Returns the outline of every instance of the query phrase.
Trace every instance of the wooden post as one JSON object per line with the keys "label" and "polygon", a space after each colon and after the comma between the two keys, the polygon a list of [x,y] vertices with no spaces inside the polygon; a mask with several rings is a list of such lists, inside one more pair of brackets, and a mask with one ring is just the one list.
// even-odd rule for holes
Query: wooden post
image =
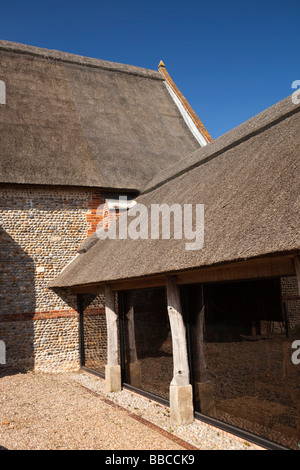
{"label": "wooden post", "polygon": [[196,409],[202,413],[212,417],[216,416],[213,388],[213,383],[209,381],[205,356],[204,340],[205,326],[205,310],[203,286],[195,286],[192,290],[192,299],[193,305],[191,306],[195,314],[194,330],[192,334],[192,348],[194,360],[193,369],[194,391],[194,398]]}
{"label": "wooden post", "polygon": [[171,328],[173,352],[173,379],[170,385],[184,386],[190,384],[190,377],[188,359],[186,335],[186,330],[183,319],[181,302],[180,297],[180,292],[175,279],[172,277],[168,277],[166,282],[167,290],[167,298],[169,319]]}
{"label": "wooden post", "polygon": [[132,363],[136,363],[138,360],[136,346],[135,334],[134,317],[134,308],[132,298],[132,293],[130,293],[129,296],[129,300],[128,305],[126,311],[126,318],[127,334],[128,352],[127,356],[128,362]]}
{"label": "wooden post", "polygon": [[107,327],[107,365],[114,366],[118,364],[118,340],[117,319],[117,315],[115,311],[115,298],[114,293],[111,289],[109,285],[105,285],[105,307]]}
{"label": "wooden post", "polygon": [[115,299],[114,292],[109,285],[105,285],[105,307],[107,327],[107,364],[105,368],[105,374],[107,389],[107,391],[112,392],[121,391],[121,368],[118,362],[118,336],[117,321],[118,317],[115,308]]}
{"label": "wooden post", "polygon": [[183,319],[181,302],[180,297],[180,292],[176,282],[176,278],[168,277],[166,281],[167,295],[168,311],[171,329],[173,352],[173,378],[170,385],[170,415],[173,422],[178,425],[189,424],[193,421],[194,417],[192,386],[190,384],[190,374],[188,360],[186,333],[185,325]]}
{"label": "wooden post", "polygon": [[298,288],[299,294],[300,296],[300,256],[299,256],[295,258],[294,257],[294,262],[296,273],[298,284]]}
{"label": "wooden post", "polygon": [[207,373],[207,366],[205,358],[204,342],[205,320],[205,307],[204,302],[203,287],[194,286],[193,290],[192,297],[193,306],[195,310],[196,314],[194,329],[192,336],[192,345],[193,351],[196,356],[195,361],[193,368],[194,380],[197,382],[205,382],[208,380]]}
{"label": "wooden post", "polygon": [[133,295],[131,291],[128,295],[128,298],[126,310],[126,320],[127,342],[127,366],[126,364],[127,379],[128,383],[136,387],[141,387],[141,365],[138,361],[138,357],[137,352],[135,335],[134,312],[134,308]]}

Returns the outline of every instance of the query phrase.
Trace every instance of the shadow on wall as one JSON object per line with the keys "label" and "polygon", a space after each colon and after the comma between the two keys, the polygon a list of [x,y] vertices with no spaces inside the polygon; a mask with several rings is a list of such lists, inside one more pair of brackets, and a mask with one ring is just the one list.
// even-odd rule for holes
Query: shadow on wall
{"label": "shadow on wall", "polygon": [[[69,308],[73,310],[78,311],[78,302],[77,295],[69,292],[67,288],[60,288],[56,287],[51,289]],[[99,294],[83,294],[82,297],[83,305],[83,310],[90,308],[95,308],[95,306],[99,306],[99,301],[102,308],[104,305],[102,300],[100,303],[99,298]]]}
{"label": "shadow on wall", "polygon": [[23,370],[33,369],[34,365],[34,333],[33,318],[36,304],[35,297],[35,269],[33,260],[12,238],[7,232],[0,227],[0,271],[1,275],[0,282],[0,341],[3,341],[5,345],[5,364],[0,364],[0,372],[11,369]]}
{"label": "shadow on wall", "polygon": [[[70,328],[70,324],[64,323],[61,328],[65,336],[63,342],[58,345],[55,357],[57,358],[61,353],[68,360],[73,357],[73,364],[70,366],[79,368],[80,364],[84,362],[87,367],[96,368],[100,365],[106,364],[106,320],[104,308],[104,295],[100,293],[95,295],[82,295],[80,300],[82,308],[83,317],[81,323],[79,315],[76,315],[76,328]],[[70,293],[67,289],[56,288],[51,290],[65,303],[79,314],[79,303],[76,295]],[[80,323],[83,327],[84,339],[84,346],[85,360],[81,355],[82,347],[81,340]],[[51,348],[55,347],[55,343],[51,343]]]}
{"label": "shadow on wall", "polygon": [[[77,308],[77,296],[71,294],[65,289],[53,289],[55,293],[67,307],[65,317],[35,319],[37,303],[37,292],[36,287],[37,277],[36,266],[33,258],[28,255],[24,249],[0,226],[0,376],[22,371],[32,370],[37,368],[46,371],[72,369],[79,367],[80,362],[79,353],[79,338]],[[85,307],[95,308],[95,302],[96,296],[86,296],[85,301]],[[49,309],[53,306],[49,303]]]}
{"label": "shadow on wall", "polygon": [[77,306],[78,308],[77,301],[77,295],[71,294],[70,293],[67,288],[51,288],[51,291],[55,293],[63,302],[67,306],[71,309],[77,311]]}

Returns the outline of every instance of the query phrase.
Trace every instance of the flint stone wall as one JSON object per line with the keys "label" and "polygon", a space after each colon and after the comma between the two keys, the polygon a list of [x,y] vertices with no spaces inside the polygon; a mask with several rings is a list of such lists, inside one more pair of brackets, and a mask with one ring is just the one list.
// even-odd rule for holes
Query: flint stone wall
{"label": "flint stone wall", "polygon": [[[105,202],[100,191],[88,188],[41,187],[13,185],[1,185],[0,190],[0,215],[1,219],[0,238],[0,266],[1,272],[0,287],[0,340],[5,341],[7,366],[12,367],[33,368],[46,371],[62,371],[79,367],[79,326],[76,296],[68,294],[64,289],[53,291],[48,289],[48,284],[75,256],[79,245],[96,229],[99,218],[96,214],[97,207]],[[104,311],[104,296],[100,295],[90,300],[89,310]]]}

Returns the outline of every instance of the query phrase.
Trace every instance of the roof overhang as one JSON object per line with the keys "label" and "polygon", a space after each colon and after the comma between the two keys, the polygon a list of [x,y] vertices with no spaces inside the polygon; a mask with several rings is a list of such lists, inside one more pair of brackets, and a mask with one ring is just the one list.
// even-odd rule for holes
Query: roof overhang
{"label": "roof overhang", "polygon": [[[290,253],[277,256],[270,256],[211,266],[194,268],[189,270],[169,272],[164,274],[119,280],[112,280],[108,282],[113,290],[118,291],[145,288],[150,288],[164,286],[166,282],[166,277],[171,276],[175,276],[176,280],[179,285],[202,283],[227,282],[241,280],[270,278],[296,276],[294,257],[300,253]],[[73,294],[96,294],[103,291],[106,282],[90,284],[70,286],[69,289]]]}

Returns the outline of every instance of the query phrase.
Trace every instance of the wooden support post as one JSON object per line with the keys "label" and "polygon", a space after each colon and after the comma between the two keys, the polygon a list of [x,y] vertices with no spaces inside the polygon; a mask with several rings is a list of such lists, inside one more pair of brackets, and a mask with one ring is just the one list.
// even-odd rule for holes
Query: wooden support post
{"label": "wooden support post", "polygon": [[300,256],[299,256],[295,258],[294,257],[294,262],[296,273],[298,284],[298,288],[299,294],[300,296]]}
{"label": "wooden support post", "polygon": [[167,294],[168,312],[172,335],[173,357],[173,379],[170,385],[184,386],[189,385],[190,381],[186,335],[186,330],[183,319],[179,288],[174,277],[168,277],[166,282],[167,288]]}
{"label": "wooden support post", "polygon": [[198,353],[197,355],[194,367],[194,377],[195,381],[200,382],[205,382],[208,380],[207,373],[207,366],[205,358],[204,341],[205,317],[205,308],[203,302],[203,296],[201,292],[201,306],[198,301],[195,329],[193,336],[193,351]]}
{"label": "wooden support post", "polygon": [[129,299],[126,311],[126,318],[127,334],[128,352],[127,356],[128,360],[130,363],[134,363],[138,361],[136,346],[135,334],[134,317],[134,308],[132,298],[132,293],[128,295]]}
{"label": "wooden support post", "polygon": [[118,316],[115,310],[115,299],[114,292],[109,285],[105,285],[105,307],[107,327],[107,364],[105,368],[105,375],[108,392],[115,392],[121,390],[121,368],[118,362],[118,337],[117,320]]}
{"label": "wooden support post", "polygon": [[105,285],[105,307],[107,327],[107,365],[114,366],[118,364],[118,341],[117,318],[117,314],[115,311],[115,298],[114,293],[110,287],[111,286]]}
{"label": "wooden support post", "polygon": [[179,288],[174,277],[168,277],[166,282],[167,292],[168,311],[171,329],[173,352],[173,378],[170,385],[170,404],[171,418],[175,424],[190,424],[193,420],[193,404],[192,387],[190,384],[190,374],[188,360],[186,330],[183,318],[182,311]]}
{"label": "wooden support post", "polygon": [[216,416],[213,388],[213,383],[208,379],[207,366],[205,356],[204,340],[205,326],[205,309],[203,287],[201,286],[196,286],[193,290],[192,300],[193,304],[193,308],[196,314],[194,329],[192,336],[192,345],[193,355],[195,359],[193,366],[194,394],[196,396],[194,397],[196,409],[202,413],[212,417]]}
{"label": "wooden support post", "polygon": [[141,365],[138,361],[135,334],[134,313],[133,295],[131,291],[128,296],[128,302],[126,310],[126,319],[127,341],[127,365],[126,363],[127,380],[130,385],[137,387],[141,387]]}

